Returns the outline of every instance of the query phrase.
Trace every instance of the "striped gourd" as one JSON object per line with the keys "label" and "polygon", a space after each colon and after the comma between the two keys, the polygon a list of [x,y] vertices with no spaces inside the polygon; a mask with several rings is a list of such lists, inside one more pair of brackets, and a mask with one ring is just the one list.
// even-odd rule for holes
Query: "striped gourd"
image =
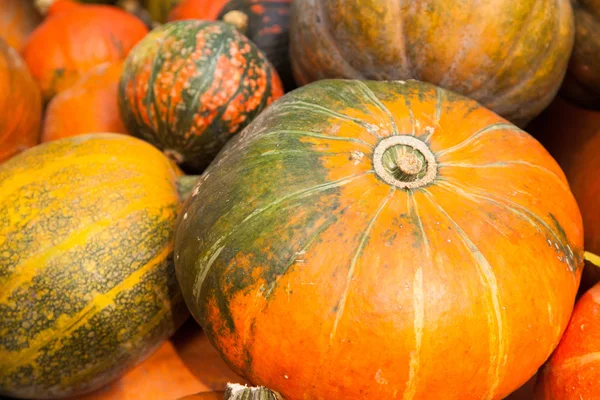
{"label": "striped gourd", "polygon": [[322,80],[290,92],[271,106],[223,149],[192,192],[179,216],[175,237],[175,269],[188,307],[227,362],[252,383],[272,388],[288,400],[331,399],[501,399],[527,381],[553,351],[570,318],[583,264],[583,232],[580,212],[559,166],[534,138],[473,101],[417,80],[383,82],[338,80]]}
{"label": "striped gourd", "polygon": [[0,394],[26,398],[57,398],[88,392],[113,380],[147,356],[180,325],[187,314],[175,277],[171,261],[173,226],[181,204],[176,183],[181,173],[162,153],[143,141],[125,135],[99,134],[64,139],[37,146],[0,165]]}

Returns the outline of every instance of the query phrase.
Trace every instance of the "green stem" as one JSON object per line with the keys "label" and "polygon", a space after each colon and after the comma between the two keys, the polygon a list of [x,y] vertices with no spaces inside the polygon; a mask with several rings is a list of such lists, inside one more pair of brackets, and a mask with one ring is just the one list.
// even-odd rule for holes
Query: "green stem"
{"label": "green stem", "polygon": [[592,264],[597,267],[600,268],[600,256],[597,255],[587,251],[585,251],[584,254],[584,259]]}
{"label": "green stem", "polygon": [[243,386],[238,384],[234,384],[228,383],[225,393],[224,400],[284,400],[279,394],[268,389],[264,387],[251,387]]}
{"label": "green stem", "polygon": [[185,175],[178,178],[177,183],[177,189],[181,200],[184,201],[187,199],[192,192],[196,183],[201,176],[195,175]]}

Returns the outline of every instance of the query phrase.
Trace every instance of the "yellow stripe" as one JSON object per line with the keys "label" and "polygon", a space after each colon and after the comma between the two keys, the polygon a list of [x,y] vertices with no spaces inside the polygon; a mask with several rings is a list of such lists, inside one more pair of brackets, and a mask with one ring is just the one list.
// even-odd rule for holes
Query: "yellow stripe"
{"label": "yellow stripe", "polygon": [[83,244],[92,237],[121,219],[127,215],[134,212],[155,207],[167,207],[174,203],[172,198],[170,202],[163,201],[159,196],[157,203],[149,203],[147,197],[141,200],[130,204],[119,212],[75,232],[57,245],[45,250],[40,254],[34,256],[20,262],[12,273],[13,278],[9,280],[0,287],[0,303],[6,302],[15,290],[27,283],[31,283],[33,278],[49,264],[48,261],[63,254],[79,244]]}
{"label": "yellow stripe", "polygon": [[88,322],[95,315],[107,307],[114,304],[115,298],[121,293],[132,288],[140,283],[143,275],[157,265],[164,262],[173,249],[173,244],[171,243],[146,264],[134,272],[121,282],[106,293],[98,295],[79,312],[75,315],[71,317],[62,317],[58,319],[55,327],[39,333],[34,339],[30,341],[27,350],[17,353],[4,351],[0,352],[0,359],[9,360],[4,366],[3,375],[28,363],[37,355],[39,350],[53,340],[58,339],[57,345],[52,349],[54,353],[61,349],[63,345],[68,339],[71,333]]}

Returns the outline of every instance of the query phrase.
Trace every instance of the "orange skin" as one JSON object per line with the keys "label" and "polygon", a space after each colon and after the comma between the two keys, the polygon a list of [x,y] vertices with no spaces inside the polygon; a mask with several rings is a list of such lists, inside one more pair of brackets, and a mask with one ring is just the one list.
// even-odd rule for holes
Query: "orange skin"
{"label": "orange skin", "polygon": [[228,0],[184,0],[179,4],[169,13],[168,20],[172,21],[188,19],[216,20],[224,6],[230,1]]}
{"label": "orange skin", "polygon": [[541,369],[536,391],[536,400],[563,400],[600,399],[600,326],[598,322],[600,317],[600,283],[588,291],[578,302],[575,308],[569,325],[558,347],[546,365]]}
{"label": "orange skin", "polygon": [[3,116],[0,120],[0,162],[4,161],[18,153],[39,143],[42,112],[41,94],[38,86],[32,77],[23,61],[16,50],[7,45],[0,38],[0,108]]}
{"label": "orange skin", "polygon": [[2,39],[9,45],[19,51],[21,50],[30,34],[34,29],[43,19],[36,9],[32,0],[0,0],[0,39]]}
{"label": "orange skin", "polygon": [[113,64],[107,63],[99,65],[87,73],[72,87],[56,95],[50,102],[47,108],[42,130],[42,142],[89,133],[109,132],[114,133],[127,133],[119,114],[117,99],[118,86],[123,64],[119,62]]}
{"label": "orange skin", "polygon": [[[287,400],[332,399],[459,399],[463,400],[502,399],[525,383],[552,353],[566,327],[571,314],[583,264],[583,230],[580,214],[561,168],[535,139],[475,102],[424,83],[324,80],[290,92],[263,112],[241,135],[232,139],[206,171],[178,217],[175,241],[176,271],[188,308],[234,371],[281,394]],[[408,190],[389,185],[374,171],[375,147],[391,136],[420,141],[436,156],[438,177],[425,186]]]}
{"label": "orange skin", "polygon": [[34,30],[23,50],[23,56],[33,75],[39,82],[45,101],[49,101],[54,95],[74,85],[83,74],[101,63],[119,61],[125,58],[133,46],[147,34],[148,30],[141,20],[122,10],[112,6],[98,5],[75,4],[67,0],[60,0],[53,4],[44,22]]}
{"label": "orange skin", "polygon": [[77,400],[165,400],[176,399],[194,393],[198,393],[189,398],[223,399],[223,392],[214,392],[224,390],[228,382],[245,383],[243,379],[233,373],[221,359],[199,327],[191,318],[170,340],[162,344],[156,352],[146,360],[117,381],[89,395],[78,397]]}
{"label": "orange skin", "polygon": [[[585,249],[596,254],[600,254],[600,209],[598,201],[600,197],[600,180],[597,175],[600,170],[600,111],[587,110],[568,103],[558,97],[545,112],[528,127],[528,131],[538,137],[560,164],[567,177],[572,191],[577,201],[583,217],[585,241]],[[600,269],[586,267],[582,284],[584,291],[600,280]]]}

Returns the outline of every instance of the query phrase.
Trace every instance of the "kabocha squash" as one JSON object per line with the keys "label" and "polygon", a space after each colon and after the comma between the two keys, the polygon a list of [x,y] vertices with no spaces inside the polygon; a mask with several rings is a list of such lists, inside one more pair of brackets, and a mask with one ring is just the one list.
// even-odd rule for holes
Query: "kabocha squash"
{"label": "kabocha squash", "polygon": [[325,78],[346,78],[388,80],[413,78],[447,88],[472,98],[518,125],[523,126],[546,107],[556,95],[566,70],[573,43],[573,13],[569,0],[497,0],[458,2],[443,0],[430,0],[403,2],[399,0],[299,0],[293,2],[290,43],[293,70],[299,85]]}
{"label": "kabocha squash", "polygon": [[161,149],[175,161],[191,171],[198,171],[207,166],[226,142],[249,123],[268,105],[284,93],[276,71],[256,46],[230,25],[220,22],[209,22],[189,20],[169,23],[155,29],[134,48],[125,63],[119,90],[119,106],[122,118],[129,133],[141,137]]}
{"label": "kabocha squash", "polygon": [[595,109],[600,109],[600,0],[572,0],[575,18],[575,43],[568,71],[563,84],[562,95],[576,104]]}
{"label": "kabocha squash", "polygon": [[122,70],[122,62],[101,64],[88,72],[73,86],[55,96],[48,105],[44,120],[42,134],[42,142],[60,139],[60,138],[100,132],[127,133],[120,116],[117,101],[118,85]]}
{"label": "kabocha squash", "polygon": [[[600,181],[599,177],[600,165],[600,111],[587,110],[568,103],[562,99],[558,98],[527,129],[539,139],[559,163],[566,175],[573,193],[578,203],[583,218],[585,242],[585,249],[593,253],[600,254],[600,209],[598,200],[600,196]],[[585,267],[580,291],[585,291],[600,281],[600,269]]]}
{"label": "kabocha squash", "polygon": [[94,67],[105,62],[115,62],[125,59],[130,49],[149,31],[139,19],[120,9],[112,6],[79,4],[66,0],[60,0],[53,4],[46,19],[31,35],[23,50],[23,56],[33,75],[39,81],[45,101],[49,101],[55,94],[70,87],[77,82],[82,75]]}
{"label": "kabocha squash", "polygon": [[536,389],[535,400],[567,400],[596,399],[600,398],[600,337],[600,325],[597,320],[600,315],[600,283],[591,289],[578,301],[567,329],[557,349],[548,362],[541,370]]}
{"label": "kabocha squash", "polygon": [[0,108],[2,117],[0,117],[0,163],[20,152],[39,143],[40,137],[40,126],[42,114],[42,107],[40,90],[17,51],[0,39]]}
{"label": "kabocha squash", "polygon": [[40,22],[43,19],[34,6],[33,0],[2,0],[0,7],[0,39],[2,39],[10,46],[20,51],[27,39],[29,35]]}
{"label": "kabocha squash", "polygon": [[161,342],[173,333],[187,315],[170,260],[173,246],[172,238],[175,218],[181,204],[176,185],[188,182],[164,155],[145,142],[125,135],[106,134],[67,138],[37,146],[0,165],[0,323],[0,394],[23,398],[60,398],[84,393],[101,387],[121,375],[155,350]]}
{"label": "kabocha squash", "polygon": [[209,20],[221,19],[236,26],[243,34],[253,41],[272,63],[277,70],[286,90],[293,90],[296,86],[292,74],[289,52],[289,24],[291,5],[291,0],[183,0],[171,13],[170,20],[198,19]]}
{"label": "kabocha squash", "polygon": [[412,81],[385,82],[340,80],[323,80],[292,91],[273,104],[223,149],[196,185],[177,220],[175,238],[175,267],[187,306],[230,367],[256,385],[263,385],[280,393],[286,399],[501,399],[525,383],[551,354],[567,324],[573,306],[583,263],[583,230],[579,211],[560,167],[534,138],[475,102],[429,84]]}

